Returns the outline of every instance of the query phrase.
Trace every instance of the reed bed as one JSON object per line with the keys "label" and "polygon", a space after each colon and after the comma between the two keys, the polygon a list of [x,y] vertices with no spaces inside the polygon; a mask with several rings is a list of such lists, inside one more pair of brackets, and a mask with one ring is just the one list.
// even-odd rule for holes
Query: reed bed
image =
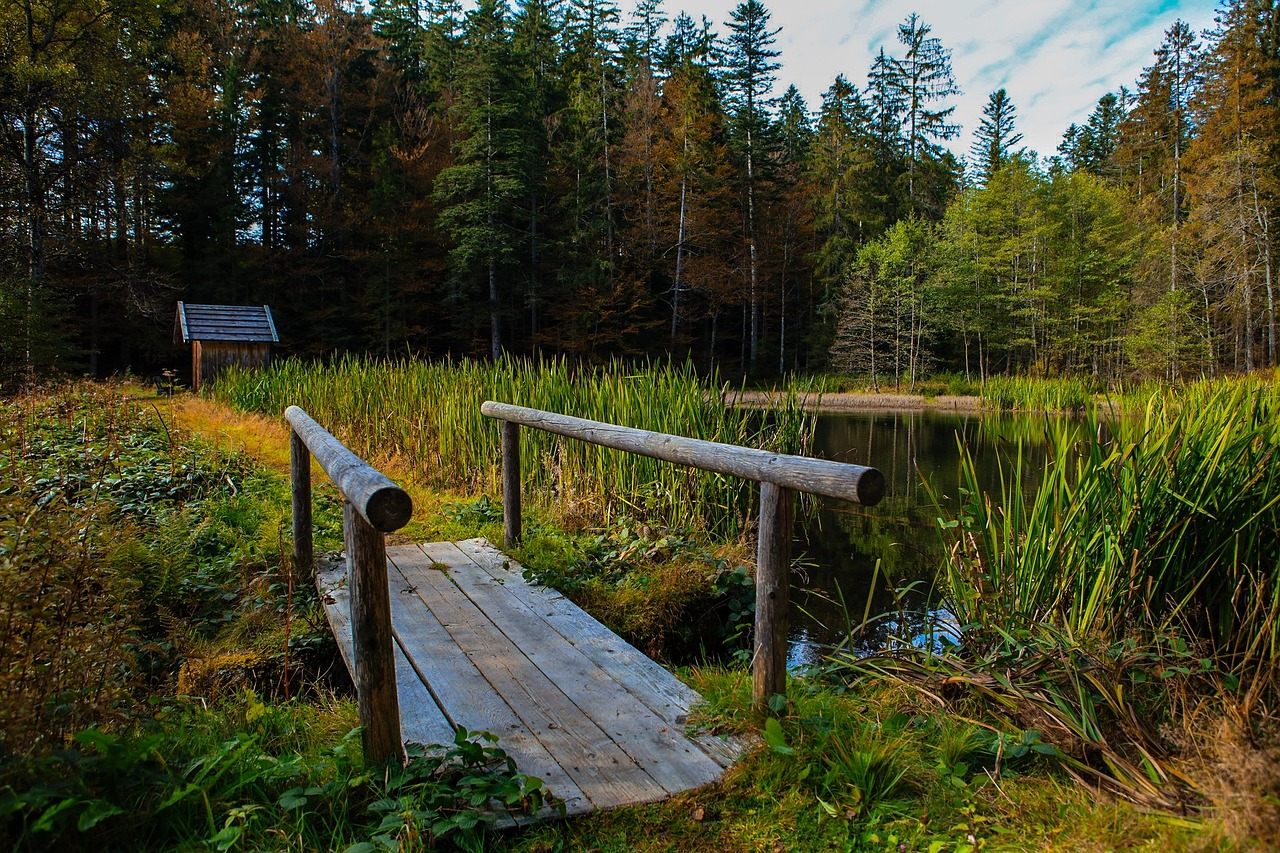
{"label": "reed bed", "polygon": [[1178,625],[1188,626],[1238,667],[1246,660],[1280,663],[1274,623],[1280,611],[1280,465],[1280,393],[1274,383],[1245,380],[1200,383],[1150,396],[1141,419],[1085,420],[1085,428],[1066,432],[1053,442],[1053,460],[1029,502],[1019,498],[1026,473],[1020,457],[1014,461],[1005,492],[997,502],[980,492],[971,459],[963,465],[969,498],[960,515],[949,523],[950,555],[946,570],[952,610],[962,624],[1003,628],[1056,623],[1075,636],[1113,641],[1142,626],[1163,633]]}
{"label": "reed bed", "polygon": [[[690,365],[654,364],[637,367],[617,361],[598,367],[577,366],[565,360],[532,361],[507,358],[494,362],[431,363],[411,360],[384,362],[345,356],[324,365],[288,359],[261,371],[230,370],[220,376],[212,394],[243,410],[278,416],[290,404],[299,405],[357,452],[377,463],[392,461],[409,466],[430,486],[473,491],[495,491],[500,480],[499,425],[480,414],[480,404],[489,399],[632,427],[790,453],[804,452],[812,434],[811,421],[789,397],[763,413],[725,408],[717,377],[701,378]],[[733,478],[684,468],[532,430],[522,430],[521,454],[525,488],[533,496],[553,501],[559,509],[605,520],[621,513],[643,521],[728,537],[743,531],[751,510],[751,485]]]}
{"label": "reed bed", "polygon": [[[974,699],[1005,729],[1046,738],[1043,750],[1082,783],[1150,807],[1180,811],[1203,800],[1222,780],[1206,783],[1187,772],[1185,745],[1203,736],[1193,721],[1223,717],[1255,733],[1280,710],[1280,395],[1277,383],[1248,377],[1157,389],[1139,405],[1127,400],[1126,410],[1142,414],[1102,419],[1093,410],[1078,421],[1049,427],[1050,462],[1033,469],[1018,450],[1004,472],[1000,495],[983,493],[972,458],[962,460],[962,507],[941,523],[947,554],[941,584],[945,607],[953,616],[939,645],[907,646],[865,660],[839,655],[837,667],[911,683],[939,703]],[[1247,784],[1266,790],[1275,776],[1260,775]]]}
{"label": "reed bed", "polygon": [[1096,393],[1103,389],[1089,379],[1077,377],[1065,377],[1051,379],[999,375],[989,377],[982,386],[981,396],[985,406],[998,411],[1028,411],[1081,412],[1092,408]]}

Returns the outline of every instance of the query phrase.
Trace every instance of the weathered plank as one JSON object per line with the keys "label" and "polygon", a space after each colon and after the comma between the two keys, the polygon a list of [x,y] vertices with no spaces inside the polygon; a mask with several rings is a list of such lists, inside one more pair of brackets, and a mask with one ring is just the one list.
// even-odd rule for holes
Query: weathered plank
{"label": "weathered plank", "polygon": [[[451,744],[454,736],[454,726],[444,715],[406,656],[403,643],[397,638],[395,649],[395,670],[404,740],[427,744]],[[326,614],[348,671],[355,678],[355,653],[350,624],[350,604],[347,571],[344,563],[335,561],[322,561],[317,571],[317,585]]]}
{"label": "weathered plank", "polygon": [[523,654],[496,626],[489,622],[472,602],[458,592],[444,572],[433,569],[430,558],[408,559],[404,552],[396,552],[396,565],[419,590],[421,598],[428,598],[431,609],[460,648],[510,706],[597,808],[662,800],[669,792],[654,780]]}
{"label": "weathered plank", "polygon": [[417,659],[416,669],[420,680],[428,685],[450,722],[473,731],[487,731],[499,737],[499,745],[515,758],[520,771],[541,779],[554,795],[564,800],[568,814],[587,813],[594,807],[580,788],[539,741],[527,731],[524,723],[466,655],[462,654],[456,643],[418,592],[413,582],[405,576],[401,566],[406,562],[401,548],[391,553],[392,578],[391,595],[392,617],[398,639]]}
{"label": "weathered plank", "polygon": [[679,726],[663,719],[614,680],[612,672],[606,671],[570,643],[549,642],[547,623],[514,595],[477,566],[450,542],[423,546],[428,558],[449,564],[448,575],[457,587],[560,691],[670,794],[704,785],[718,778],[723,768],[684,736]]}
{"label": "weathered plank", "polygon": [[326,615],[349,674],[354,680],[355,668],[355,655],[350,622],[350,598],[346,562],[323,559],[317,564],[316,583]]}
{"label": "weathered plank", "polygon": [[885,478],[877,469],[827,460],[785,454],[627,427],[487,400],[480,409],[486,416],[669,462],[760,482],[770,482],[787,488],[846,500],[865,505],[875,505],[884,496]]}
{"label": "weathered plank", "polygon": [[[531,585],[525,581],[517,564],[483,538],[452,543],[481,570],[539,615],[548,628],[585,655],[667,724],[683,728],[693,707],[702,697],[654,661],[623,640],[560,593],[547,587]],[[723,767],[728,767],[741,756],[745,748],[744,742],[704,732],[694,732],[685,734]]]}

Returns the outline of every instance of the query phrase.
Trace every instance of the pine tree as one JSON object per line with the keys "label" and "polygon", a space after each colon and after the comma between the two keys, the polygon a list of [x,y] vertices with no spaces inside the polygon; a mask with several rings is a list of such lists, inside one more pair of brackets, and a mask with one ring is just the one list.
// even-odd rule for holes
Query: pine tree
{"label": "pine tree", "polygon": [[714,359],[718,341],[718,317],[732,297],[728,291],[730,246],[736,242],[731,233],[729,160],[725,149],[726,123],[717,94],[713,68],[715,37],[705,17],[700,25],[684,14],[678,16],[659,56],[665,77],[662,90],[663,121],[655,159],[660,166],[657,183],[659,218],[665,248],[662,254],[669,264],[671,321],[670,330],[672,348],[678,352],[689,345],[688,328],[705,313],[710,319],[709,333],[704,338],[709,359]]}
{"label": "pine tree", "polygon": [[1001,88],[990,94],[988,102],[983,109],[983,117],[975,134],[975,140],[971,149],[978,183],[985,185],[996,170],[1008,160],[1023,137],[1021,133],[1015,133],[1016,109],[1005,89]]}
{"label": "pine tree", "polygon": [[778,118],[774,128],[774,161],[778,191],[766,211],[766,223],[771,226],[772,242],[776,247],[774,268],[777,282],[778,371],[784,374],[788,367],[787,347],[799,337],[794,333],[799,319],[805,315],[800,299],[808,294],[797,285],[807,277],[802,271],[803,256],[812,252],[812,216],[807,187],[804,180],[805,158],[812,142],[814,132],[808,107],[796,86],[791,85],[779,100]]}
{"label": "pine tree", "polygon": [[[1192,164],[1187,185],[1192,204],[1191,220],[1203,258],[1200,278],[1207,325],[1218,325],[1233,368],[1251,370],[1260,363],[1277,364],[1276,271],[1280,193],[1276,176],[1280,174],[1280,6],[1273,0],[1232,0],[1222,7],[1206,58],[1205,77],[1196,118],[1198,132],[1187,155]],[[1212,315],[1215,307],[1220,315],[1216,323]]]}
{"label": "pine tree", "polygon": [[[1148,342],[1142,349],[1167,359],[1159,368],[1168,379],[1177,379],[1183,370],[1181,352],[1191,353],[1182,341],[1194,341],[1190,319],[1186,315],[1193,302],[1174,295],[1183,287],[1190,272],[1183,228],[1189,211],[1184,161],[1192,136],[1191,103],[1199,84],[1199,46],[1190,27],[1180,19],[1166,31],[1162,44],[1155,52],[1155,63],[1145,70],[1139,82],[1135,102],[1121,126],[1117,159],[1125,165],[1129,187],[1142,220],[1158,235],[1142,265],[1143,286],[1135,298],[1140,312],[1134,326],[1148,330],[1147,337],[1162,326],[1167,340],[1157,348]],[[1203,363],[1188,365],[1196,373],[1203,368]],[[1149,371],[1154,365],[1148,359],[1141,367]]]}
{"label": "pine tree", "polygon": [[749,364],[755,366],[758,357],[760,341],[761,260],[758,239],[757,207],[764,162],[763,152],[772,104],[768,98],[779,64],[774,61],[780,54],[773,49],[779,29],[769,30],[770,12],[757,0],[745,0],[734,9],[728,23],[727,50],[724,58],[726,99],[733,121],[734,138],[744,166],[743,188],[745,209],[744,234],[748,255]]}
{"label": "pine tree", "polygon": [[[895,82],[898,72],[895,61],[881,47],[868,72],[867,100],[870,116],[870,132],[875,156],[874,191],[879,211],[877,226],[882,229],[905,215],[910,209],[910,201],[902,191],[907,171],[906,144],[902,131],[906,105]],[[877,230],[873,236],[880,236]]]}
{"label": "pine tree", "polygon": [[617,114],[622,71],[619,62],[619,9],[609,0],[571,0],[566,6],[562,37],[562,74],[567,103],[558,116],[558,132],[553,154],[561,188],[555,215],[560,227],[561,268],[557,301],[561,314],[556,324],[560,346],[588,354],[611,343],[624,324],[622,317],[635,296],[629,287],[619,291],[616,186],[616,147],[621,130]]}
{"label": "pine tree", "polygon": [[843,279],[845,267],[851,262],[859,247],[880,232],[879,207],[874,196],[876,156],[870,111],[856,88],[841,74],[824,94],[809,160],[809,190],[814,212],[814,224],[818,245],[815,261],[815,273],[825,289],[822,301],[827,302],[836,284]]}
{"label": "pine tree", "polygon": [[940,216],[952,181],[947,173],[944,154],[940,143],[958,136],[960,128],[949,121],[955,110],[954,106],[934,106],[939,102],[960,93],[951,67],[951,53],[938,38],[929,36],[932,30],[913,13],[898,28],[898,39],[906,48],[905,55],[893,61],[889,82],[901,106],[907,171],[908,199],[911,210],[918,213]]}
{"label": "pine tree", "polygon": [[465,48],[456,108],[462,137],[457,146],[454,164],[440,173],[436,193],[446,205],[440,220],[455,242],[450,252],[451,273],[466,285],[482,279],[486,285],[490,334],[490,356],[497,360],[504,350],[502,275],[519,260],[523,231],[520,221],[526,190],[524,170],[526,137],[519,123],[522,94],[513,74],[509,26],[502,0],[484,0],[466,16],[464,35]]}
{"label": "pine tree", "polygon": [[521,89],[527,96],[524,102],[522,123],[527,130],[526,161],[523,168],[527,191],[526,208],[528,243],[526,262],[520,265],[527,295],[530,336],[536,349],[542,341],[546,273],[553,256],[551,230],[547,227],[548,211],[553,206],[551,129],[557,115],[564,107],[566,97],[560,77],[558,36],[560,24],[553,3],[548,0],[521,0],[513,26],[513,62]]}
{"label": "pine tree", "polygon": [[1114,93],[1107,93],[1101,97],[1084,127],[1072,123],[1058,149],[1060,154],[1069,168],[1087,171],[1101,177],[1113,177],[1119,172],[1115,158],[1119,141],[1121,124],[1125,116],[1121,97]]}

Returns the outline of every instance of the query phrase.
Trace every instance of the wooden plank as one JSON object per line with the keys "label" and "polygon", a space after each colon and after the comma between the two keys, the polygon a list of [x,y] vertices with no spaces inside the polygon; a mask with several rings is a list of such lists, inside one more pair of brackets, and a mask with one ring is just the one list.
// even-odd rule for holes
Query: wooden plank
{"label": "wooden plank", "polygon": [[480,568],[450,542],[422,546],[428,558],[449,564],[449,578],[479,609],[543,674],[654,779],[672,794],[709,784],[720,776],[723,768],[683,735],[683,726],[664,720],[612,678],[612,669],[602,668],[570,643],[564,642],[541,617]]}
{"label": "wooden plank", "polygon": [[[405,740],[428,744],[448,744],[453,742],[454,727],[440,709],[405,654],[398,636],[395,648],[395,668],[402,725],[402,735]],[[350,627],[350,606],[345,563],[324,561],[317,571],[317,584],[326,613],[348,671],[355,680],[354,647]]]}
{"label": "wooden plank", "polygon": [[816,458],[774,453],[768,451],[638,429],[486,400],[480,410],[486,416],[669,462],[761,482],[770,482],[792,489],[846,500],[865,505],[874,505],[882,499],[885,487],[884,476],[877,469]]}
{"label": "wooden plank", "polygon": [[[432,561],[420,551],[415,558],[408,551],[397,550],[394,562],[423,598],[458,645],[552,755],[597,807],[604,808],[661,800],[669,793],[653,779],[526,657],[496,626],[486,620],[476,606],[461,594],[445,574],[432,568]],[[452,700],[437,692],[446,711],[452,711]]]}
{"label": "wooden plank", "polygon": [[341,561],[321,560],[317,566],[316,583],[325,612],[348,671],[354,682],[355,672],[355,660],[350,621],[350,599],[346,563]]}
{"label": "wooden plank", "polygon": [[[488,575],[541,616],[548,626],[597,665],[610,672],[612,678],[645,704],[667,724],[684,726],[691,710],[702,697],[657,663],[623,640],[556,590],[524,581],[520,566],[483,538],[453,543]],[[685,733],[723,767],[728,767],[741,757],[747,746],[743,741],[706,732]]]}
{"label": "wooden plank", "polygon": [[445,716],[407,656],[402,639],[397,637],[395,661],[395,668],[402,736],[405,742],[415,742],[427,745],[449,746],[453,743],[455,734],[454,726]]}
{"label": "wooden plank", "polygon": [[521,772],[541,779],[552,793],[564,800],[568,815],[591,812],[592,804],[581,789],[535,737],[527,732],[523,722],[457,645],[411,582],[400,569],[398,556],[393,556],[390,563],[392,615],[397,637],[408,653],[421,682],[426,684],[450,722],[473,731],[487,731],[499,737],[498,745],[514,757]]}

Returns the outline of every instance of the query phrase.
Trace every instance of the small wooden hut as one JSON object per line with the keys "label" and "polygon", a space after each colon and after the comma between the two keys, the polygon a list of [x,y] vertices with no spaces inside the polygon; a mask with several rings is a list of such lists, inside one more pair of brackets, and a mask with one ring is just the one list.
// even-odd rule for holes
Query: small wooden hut
{"label": "small wooden hut", "polygon": [[192,344],[192,391],[199,391],[202,385],[213,380],[217,373],[232,364],[263,368],[269,361],[271,345],[279,340],[269,306],[243,306],[192,304],[178,301],[174,333],[175,343]]}

